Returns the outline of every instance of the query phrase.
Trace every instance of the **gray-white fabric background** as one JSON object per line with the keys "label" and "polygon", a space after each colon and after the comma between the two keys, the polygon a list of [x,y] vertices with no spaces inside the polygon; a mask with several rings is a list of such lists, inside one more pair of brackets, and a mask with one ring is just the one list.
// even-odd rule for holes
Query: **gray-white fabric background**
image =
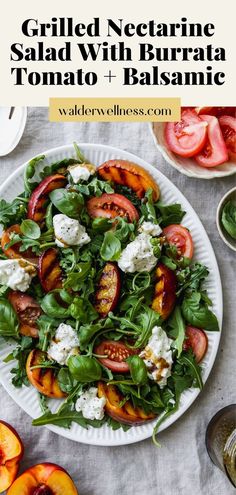
{"label": "gray-white fabric background", "polygon": [[173,425],[160,435],[161,449],[155,448],[150,440],[127,446],[109,448],[89,446],[73,442],[58,436],[44,428],[34,429],[31,425],[31,418],[19,408],[1,387],[0,392],[0,417],[15,426],[24,441],[25,447],[25,454],[21,470],[39,462],[48,461],[60,464],[69,471],[77,485],[80,495],[133,495],[190,495],[234,495],[235,491],[221,471],[212,465],[206,452],[204,440],[207,423],[215,412],[224,406],[236,402],[235,378],[236,362],[236,304],[236,282],[235,253],[225,246],[219,237],[215,222],[216,207],[223,194],[236,184],[236,176],[223,179],[209,180],[198,180],[185,177],[167,164],[155,147],[148,124],[130,123],[48,123],[48,109],[40,108],[29,108],[26,128],[20,143],[9,156],[0,158],[0,184],[14,170],[25,161],[47,149],[76,141],[107,144],[135,153],[155,166],[169,178],[184,194],[198,213],[208,233],[217,257],[222,279],[224,295],[224,315],[223,332],[219,351],[213,370],[203,391],[189,410]]}

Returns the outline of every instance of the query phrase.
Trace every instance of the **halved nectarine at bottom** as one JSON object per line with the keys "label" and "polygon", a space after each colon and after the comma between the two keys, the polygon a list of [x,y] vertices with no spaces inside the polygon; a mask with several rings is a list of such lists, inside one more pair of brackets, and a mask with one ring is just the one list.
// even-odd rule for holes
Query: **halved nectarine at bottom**
{"label": "halved nectarine at bottom", "polygon": [[20,459],[21,459],[23,455],[24,449],[22,442],[19,436],[15,430],[12,426],[0,420],[0,493],[8,489],[9,487],[15,479],[18,472]]}
{"label": "halved nectarine at bottom", "polygon": [[7,492],[7,495],[78,495],[78,492],[69,474],[61,467],[57,465],[49,463],[43,463],[34,466],[25,471],[19,478],[17,478]]}

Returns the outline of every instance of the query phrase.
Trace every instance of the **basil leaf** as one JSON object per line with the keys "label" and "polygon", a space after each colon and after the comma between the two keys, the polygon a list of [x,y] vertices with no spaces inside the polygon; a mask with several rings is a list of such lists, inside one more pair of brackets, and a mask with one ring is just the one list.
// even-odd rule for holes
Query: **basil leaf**
{"label": "basil leaf", "polygon": [[57,376],[57,377],[59,384],[61,390],[66,393],[70,393],[73,389],[74,384],[73,379],[68,369],[66,368],[61,368]]}
{"label": "basil leaf", "polygon": [[218,331],[219,327],[217,319],[213,312],[209,310],[205,302],[202,301],[201,297],[201,293],[197,292],[193,292],[189,295],[186,295],[183,301],[182,306],[182,313],[186,321],[191,325],[211,331]]}
{"label": "basil leaf", "polygon": [[55,292],[50,292],[43,298],[41,302],[41,306],[44,312],[45,313],[49,316],[53,318],[64,318],[70,316],[70,312],[68,308],[69,307],[63,307],[61,303],[57,301]]}
{"label": "basil leaf", "polygon": [[183,211],[181,205],[176,203],[174,204],[169,205],[165,205],[161,202],[160,201],[155,204],[155,205],[161,216],[161,218],[160,222],[162,227],[165,227],[172,224],[177,224],[181,223],[181,221],[185,214],[185,211]]}
{"label": "basil leaf", "polygon": [[105,232],[111,228],[112,224],[111,220],[104,218],[100,217],[102,218],[95,218],[92,222],[92,229],[96,234],[97,232],[101,233]]}
{"label": "basil leaf", "polygon": [[129,366],[130,370],[131,377],[134,383],[138,385],[140,385],[146,383],[148,378],[146,365],[145,364],[143,360],[138,355],[134,355],[132,356],[131,356],[126,360]]}
{"label": "basil leaf", "polygon": [[232,201],[228,201],[223,207],[221,220],[224,227],[227,233],[234,239],[236,239],[236,206]]}
{"label": "basil leaf", "polygon": [[77,380],[82,383],[87,383],[100,380],[102,373],[102,369],[100,365],[96,359],[86,356],[78,355],[80,356],[71,356],[68,361],[69,370],[72,376]]}
{"label": "basil leaf", "polygon": [[114,233],[110,231],[109,231],[105,233],[103,242],[100,250],[100,254],[103,260],[108,261],[116,261],[119,259],[121,252],[121,244],[120,240],[116,237]]}
{"label": "basil leaf", "polygon": [[70,217],[77,219],[81,211],[84,204],[84,200],[82,194],[75,192],[71,192],[61,188],[56,189],[49,194],[50,199],[54,206],[62,213]]}
{"label": "basil leaf", "polygon": [[24,220],[23,220],[20,227],[22,234],[31,239],[36,239],[40,238],[41,233],[39,225],[37,223],[30,219],[26,219]]}
{"label": "basil leaf", "polygon": [[17,315],[10,303],[10,302],[4,299],[0,299],[0,336],[5,337],[9,337],[18,338],[18,332],[19,324],[18,320]]}
{"label": "basil leaf", "polygon": [[36,171],[36,168],[39,162],[43,161],[45,157],[45,155],[41,155],[32,159],[28,164],[25,170],[24,175],[24,185],[27,196],[29,196],[33,190],[38,184],[31,181],[31,180],[34,176]]}
{"label": "basil leaf", "polygon": [[171,337],[174,337],[175,339],[173,343],[173,347],[177,350],[177,356],[179,357],[182,352],[184,340],[185,340],[185,326],[181,311],[179,306],[177,306],[174,311],[169,320],[168,323],[172,330],[169,332]]}

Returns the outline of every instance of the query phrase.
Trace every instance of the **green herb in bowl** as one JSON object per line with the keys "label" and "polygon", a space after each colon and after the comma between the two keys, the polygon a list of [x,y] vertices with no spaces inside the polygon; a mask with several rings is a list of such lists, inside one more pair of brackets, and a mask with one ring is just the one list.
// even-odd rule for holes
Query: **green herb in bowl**
{"label": "green herb in bowl", "polygon": [[221,219],[223,226],[227,233],[234,239],[236,239],[236,203],[235,205],[233,201],[228,201],[224,206],[222,210],[222,214]]}

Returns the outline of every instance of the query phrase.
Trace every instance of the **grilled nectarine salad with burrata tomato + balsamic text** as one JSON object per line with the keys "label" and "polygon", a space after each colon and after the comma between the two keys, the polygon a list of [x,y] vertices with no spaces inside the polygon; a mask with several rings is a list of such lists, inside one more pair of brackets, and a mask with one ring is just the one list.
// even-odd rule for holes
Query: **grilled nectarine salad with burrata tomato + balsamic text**
{"label": "grilled nectarine salad with burrata tomato + balsamic text", "polygon": [[[6,361],[14,360],[11,382],[17,387],[30,384],[37,390],[43,414],[33,421],[33,425],[57,424],[69,429],[73,421],[83,427],[100,427],[105,423],[114,429],[121,427],[125,429],[154,420],[153,440],[161,422],[178,409],[181,393],[191,387],[202,388],[201,362],[207,351],[208,344],[207,331],[218,331],[218,323],[203,285],[209,270],[197,261],[193,261],[194,245],[191,233],[182,223],[185,213],[180,204],[164,204],[157,183],[145,169],[134,163],[119,159],[110,160],[96,167],[87,160],[75,144],[75,156],[43,167],[45,156],[40,156],[30,161],[25,170],[24,192],[10,203],[0,200],[0,222],[3,227],[0,262],[0,337],[16,339],[16,346],[12,354],[6,357]],[[52,413],[47,405],[47,398],[61,399],[57,411]],[[204,124],[200,132],[206,132]]]}

